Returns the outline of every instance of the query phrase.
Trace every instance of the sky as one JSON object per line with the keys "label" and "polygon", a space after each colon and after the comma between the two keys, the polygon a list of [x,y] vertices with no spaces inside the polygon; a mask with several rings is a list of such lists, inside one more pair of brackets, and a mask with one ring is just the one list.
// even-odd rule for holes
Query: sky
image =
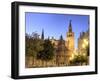
{"label": "sky", "polygon": [[69,23],[71,19],[72,29],[73,33],[74,31],[75,41],[75,47],[77,47],[78,37],[79,39],[80,33],[81,32],[86,32],[88,30],[89,24],[88,25],[89,21],[89,16],[87,15],[81,15],[65,14],[58,14],[44,13],[40,13],[26,12],[25,15],[26,33],[28,34],[32,34],[32,32],[36,32],[37,33],[41,36],[42,30],[44,30],[44,37],[46,38],[50,37],[51,38],[53,37],[58,40],[62,34],[64,40],[65,38],[66,40],[66,34],[68,31]]}

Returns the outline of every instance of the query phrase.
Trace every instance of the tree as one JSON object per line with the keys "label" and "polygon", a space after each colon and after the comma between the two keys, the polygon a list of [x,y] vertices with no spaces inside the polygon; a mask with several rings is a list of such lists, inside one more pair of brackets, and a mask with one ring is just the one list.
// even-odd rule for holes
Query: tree
{"label": "tree", "polygon": [[31,38],[35,39],[39,39],[39,37],[38,33],[34,32],[31,34]]}
{"label": "tree", "polygon": [[40,52],[42,49],[43,51],[43,44],[42,40],[38,38],[38,34],[36,33],[32,33],[32,35],[30,37],[27,33],[26,36],[26,55],[36,57],[39,51]]}
{"label": "tree", "polygon": [[54,46],[52,45],[50,40],[49,39],[45,39],[47,40],[44,40],[44,44],[43,45],[44,49],[38,53],[37,58],[42,60],[47,61],[52,60],[54,56]]}
{"label": "tree", "polygon": [[76,55],[72,61],[71,59],[71,63],[72,65],[76,65],[79,64],[77,65],[81,64],[82,66],[83,63],[87,63],[87,56],[85,56],[81,54],[80,55]]}

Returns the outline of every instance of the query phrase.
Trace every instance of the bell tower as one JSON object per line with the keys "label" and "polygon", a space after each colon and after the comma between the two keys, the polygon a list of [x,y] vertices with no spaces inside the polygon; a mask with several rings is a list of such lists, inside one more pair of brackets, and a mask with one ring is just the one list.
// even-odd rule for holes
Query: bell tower
{"label": "bell tower", "polygon": [[70,50],[74,50],[74,33],[72,29],[72,26],[71,21],[70,19],[68,30],[66,37],[66,43],[67,41],[66,46],[69,51]]}
{"label": "bell tower", "polygon": [[66,56],[67,64],[68,65],[70,65],[70,61],[73,53],[74,51],[74,33],[72,29],[72,25],[71,20],[70,20],[68,28],[68,31],[66,35],[66,44],[65,42],[67,50]]}

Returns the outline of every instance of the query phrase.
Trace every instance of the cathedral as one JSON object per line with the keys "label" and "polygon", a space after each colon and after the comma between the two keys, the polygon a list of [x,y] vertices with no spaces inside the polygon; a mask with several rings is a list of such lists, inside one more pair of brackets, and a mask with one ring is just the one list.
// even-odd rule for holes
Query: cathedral
{"label": "cathedral", "polygon": [[[70,20],[68,28],[68,31],[66,33],[65,41],[62,36],[63,35],[61,35],[59,40],[57,40],[52,37],[50,40],[51,42],[54,46],[55,50],[55,54],[53,59],[47,62],[48,61],[44,61],[44,62],[41,60],[34,59],[34,63],[31,64],[33,65],[28,64],[27,67],[31,67],[29,66],[36,67],[49,67],[64,66],[69,66],[70,65],[70,61],[72,56],[75,49],[75,47],[74,40],[75,42],[74,36],[74,32],[73,32],[71,20]],[[41,39],[44,39],[44,31],[42,31]]]}

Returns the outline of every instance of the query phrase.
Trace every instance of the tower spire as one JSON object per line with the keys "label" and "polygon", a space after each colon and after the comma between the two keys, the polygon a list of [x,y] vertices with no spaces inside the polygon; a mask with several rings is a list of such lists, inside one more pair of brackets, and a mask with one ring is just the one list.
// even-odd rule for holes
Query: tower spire
{"label": "tower spire", "polygon": [[71,21],[70,19],[69,26],[69,32],[72,32],[72,26]]}
{"label": "tower spire", "polygon": [[42,32],[41,39],[45,40],[44,39],[44,30],[42,28]]}

